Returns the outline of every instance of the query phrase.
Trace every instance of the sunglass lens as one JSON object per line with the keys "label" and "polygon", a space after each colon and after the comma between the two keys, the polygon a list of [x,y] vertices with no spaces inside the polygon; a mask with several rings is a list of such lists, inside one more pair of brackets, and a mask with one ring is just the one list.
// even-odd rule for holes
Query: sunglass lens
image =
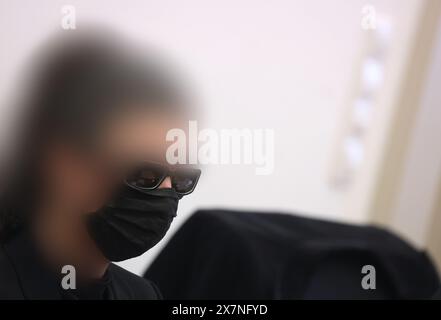
{"label": "sunglass lens", "polygon": [[139,169],[132,173],[127,179],[127,183],[132,186],[136,188],[145,189],[153,189],[157,187],[160,183],[164,175],[164,171],[159,168],[151,167],[149,168],[145,168]]}
{"label": "sunglass lens", "polygon": [[196,169],[192,170],[188,169],[190,170],[181,170],[175,171],[172,177],[172,187],[174,188],[176,192],[183,194],[187,194],[193,191],[196,185],[200,175],[200,171]]}

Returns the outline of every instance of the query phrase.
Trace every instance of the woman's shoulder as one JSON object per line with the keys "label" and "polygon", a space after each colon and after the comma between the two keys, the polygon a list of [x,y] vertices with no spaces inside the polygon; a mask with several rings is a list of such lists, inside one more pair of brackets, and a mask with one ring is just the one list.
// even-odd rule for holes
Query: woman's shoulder
{"label": "woman's shoulder", "polygon": [[118,265],[112,263],[109,267],[109,271],[111,272],[113,280],[113,285],[117,295],[116,299],[137,299],[158,300],[162,299],[160,292],[156,285],[152,282],[126,270]]}

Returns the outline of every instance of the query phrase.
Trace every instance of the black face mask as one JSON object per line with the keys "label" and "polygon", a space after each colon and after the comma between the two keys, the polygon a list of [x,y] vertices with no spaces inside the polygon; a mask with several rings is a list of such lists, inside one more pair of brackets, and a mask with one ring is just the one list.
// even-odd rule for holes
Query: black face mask
{"label": "black face mask", "polygon": [[96,213],[88,215],[87,220],[87,225],[89,233],[106,258],[112,261],[121,261],[141,255],[159,242],[164,236],[168,230],[172,221],[176,215],[178,204],[180,197],[173,189],[159,189],[142,192],[126,187],[116,198]]}

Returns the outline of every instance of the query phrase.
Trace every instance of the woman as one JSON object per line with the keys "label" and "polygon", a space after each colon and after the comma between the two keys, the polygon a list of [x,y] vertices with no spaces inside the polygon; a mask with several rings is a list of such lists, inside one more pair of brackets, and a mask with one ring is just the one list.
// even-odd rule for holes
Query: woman
{"label": "woman", "polygon": [[[24,123],[16,140],[17,150],[13,169],[4,183],[0,206],[0,298],[7,299],[159,299],[159,290],[151,283],[111,263],[135,257],[145,252],[162,239],[176,214],[179,198],[193,191],[200,173],[197,169],[169,167],[164,156],[167,147],[165,138],[167,130],[178,126],[186,120],[185,99],[176,84],[152,57],[148,59],[121,42],[110,41],[106,35],[90,33],[86,36],[68,32],[42,53],[38,67],[34,70],[30,88],[25,98]],[[65,267],[73,268],[67,275]]]}

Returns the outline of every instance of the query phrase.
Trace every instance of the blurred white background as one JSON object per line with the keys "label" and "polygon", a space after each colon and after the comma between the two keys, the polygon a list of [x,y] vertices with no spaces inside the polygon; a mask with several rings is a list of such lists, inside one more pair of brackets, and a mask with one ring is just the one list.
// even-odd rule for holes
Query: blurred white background
{"label": "blurred white background", "polygon": [[[54,31],[60,29],[61,7],[66,4],[75,6],[77,29],[90,22],[108,25],[141,43],[159,48],[178,65],[196,91],[203,109],[204,126],[215,128],[269,128],[275,130],[275,170],[271,176],[257,176],[252,166],[215,166],[206,168],[196,192],[180,202],[179,215],[167,237],[156,247],[141,257],[122,262],[123,267],[140,274],[183,221],[197,208],[222,207],[256,210],[289,212],[354,223],[378,222],[389,226],[420,246],[428,245],[428,230],[435,205],[441,164],[440,146],[430,143],[439,132],[441,117],[439,108],[433,108],[440,99],[431,83],[439,82],[441,73],[429,75],[423,71],[435,64],[441,53],[432,48],[432,40],[439,35],[429,29],[426,34],[420,34],[422,21],[429,25],[432,20],[424,17],[439,7],[431,1],[405,0],[364,1],[360,0],[233,1],[175,0],[121,1],[48,1],[0,0],[0,99],[6,98],[14,87],[18,74],[34,48]],[[395,153],[391,156],[390,147],[399,131],[395,132],[403,95],[418,101],[406,109],[405,120],[420,115],[416,123],[411,125],[412,133],[396,143],[406,145],[405,152],[398,152],[400,172],[388,178],[383,175]],[[363,29],[364,10],[370,4],[375,10],[377,24],[374,30]],[[412,68],[416,68],[414,76],[423,85],[416,91],[403,92]],[[0,109],[1,132],[6,134],[9,110],[7,104],[2,103]],[[393,194],[380,195],[383,178],[390,182]],[[425,108],[421,107],[418,98],[427,90],[426,96]],[[432,177],[431,182],[423,178],[415,188],[414,179],[421,176]],[[382,197],[397,199],[398,202],[384,204]],[[414,190],[424,190],[424,198],[416,194]],[[429,128],[423,121],[433,121]],[[354,126],[358,134],[352,137]]]}

